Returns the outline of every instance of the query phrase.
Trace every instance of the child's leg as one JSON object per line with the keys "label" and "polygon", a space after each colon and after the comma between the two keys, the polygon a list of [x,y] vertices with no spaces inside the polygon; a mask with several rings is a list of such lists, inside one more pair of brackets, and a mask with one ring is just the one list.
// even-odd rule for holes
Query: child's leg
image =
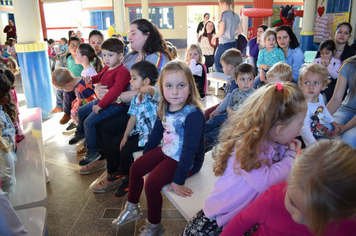
{"label": "child's leg", "polygon": [[142,191],[144,182],[143,178],[146,174],[150,172],[161,162],[165,159],[161,147],[158,147],[153,149],[146,153],[135,161],[131,166],[130,173],[130,177],[129,186],[130,190],[128,196],[128,202],[133,203],[139,203],[139,201]]}
{"label": "child's leg", "polygon": [[112,175],[116,173],[120,166],[120,157],[121,155],[120,144],[122,140],[123,136],[123,134],[120,134],[113,139],[111,143],[111,150],[116,154],[116,158],[112,158],[112,156],[110,155],[108,155],[105,157],[107,161],[107,170],[108,174]]}
{"label": "child's leg", "polygon": [[205,110],[204,114],[206,122],[207,120],[208,122],[210,114],[215,110],[216,110],[216,109],[221,103],[218,104]]}
{"label": "child's leg", "polygon": [[133,162],[133,159],[132,154],[137,151],[140,151],[144,149],[144,147],[139,147],[138,144],[139,140],[139,136],[138,134],[136,135],[130,136],[128,140],[121,150],[120,160],[120,164],[121,170],[123,175],[129,175],[130,171],[130,168]]}
{"label": "child's leg", "polygon": [[221,127],[220,129],[220,127],[216,127],[216,128],[207,133],[206,132],[204,137],[205,139],[205,143],[206,149],[212,148],[218,141],[218,139]]}
{"label": "child's leg", "polygon": [[56,107],[64,109],[63,108],[63,101],[62,103],[63,97],[63,90],[59,90],[59,88],[56,93]]}
{"label": "child's leg", "polygon": [[95,100],[91,102],[86,104],[83,106],[79,107],[78,112],[78,123],[77,128],[76,135],[84,135],[85,133],[84,126],[84,122],[87,117],[92,113],[92,107],[98,103],[98,100]]}
{"label": "child's leg", "polygon": [[207,133],[216,128],[216,127],[220,127],[226,120],[227,118],[227,112],[219,114],[218,114],[214,116],[209,120],[206,122],[205,131]]}

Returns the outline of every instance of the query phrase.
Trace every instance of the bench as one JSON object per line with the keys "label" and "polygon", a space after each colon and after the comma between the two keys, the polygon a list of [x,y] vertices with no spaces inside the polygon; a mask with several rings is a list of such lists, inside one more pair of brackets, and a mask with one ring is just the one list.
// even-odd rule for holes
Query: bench
{"label": "bench", "polygon": [[36,236],[45,234],[46,226],[46,209],[44,206],[47,202],[47,194],[45,176],[45,169],[43,144],[42,135],[42,127],[41,108],[32,108],[30,109],[21,109],[21,115],[23,128],[25,135],[25,139],[18,143],[17,152],[17,161],[15,169],[16,185],[13,194],[10,195],[10,201],[13,207],[16,211],[29,234]]}
{"label": "bench", "polygon": [[211,72],[213,73],[208,73],[207,75],[207,79],[211,81],[215,82],[216,86],[215,87],[215,94],[213,95],[217,96],[218,95],[218,91],[220,87],[220,83],[226,83],[227,81],[228,76],[223,73],[219,72]]}

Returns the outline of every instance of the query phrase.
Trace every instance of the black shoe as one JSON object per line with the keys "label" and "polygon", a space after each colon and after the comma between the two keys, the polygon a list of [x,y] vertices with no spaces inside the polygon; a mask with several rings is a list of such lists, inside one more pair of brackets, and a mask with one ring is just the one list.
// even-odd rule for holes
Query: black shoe
{"label": "black shoe", "polygon": [[117,171],[113,174],[108,176],[107,179],[109,181],[114,181],[120,178],[124,177],[124,174],[123,176],[121,170],[119,170]]}
{"label": "black shoe", "polygon": [[69,131],[74,129],[78,126],[73,122],[72,121],[66,129],[66,131]]}
{"label": "black shoe", "polygon": [[80,160],[79,163],[80,166],[85,166],[100,159],[101,156],[99,152],[93,153],[88,150],[83,159]]}
{"label": "black shoe", "polygon": [[79,135],[75,134],[73,138],[70,140],[69,139],[69,144],[72,145],[73,145],[83,140],[84,138],[85,140],[85,135]]}
{"label": "black shoe", "polygon": [[118,188],[114,194],[114,197],[117,198],[121,198],[125,196],[129,191],[129,182],[127,178],[125,178],[122,182],[121,186]]}

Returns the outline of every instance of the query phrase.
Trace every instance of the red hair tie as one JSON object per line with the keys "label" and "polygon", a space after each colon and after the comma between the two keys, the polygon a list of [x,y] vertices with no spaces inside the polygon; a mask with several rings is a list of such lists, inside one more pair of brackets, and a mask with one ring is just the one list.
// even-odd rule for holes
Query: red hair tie
{"label": "red hair tie", "polygon": [[283,87],[281,83],[277,82],[279,83],[276,83],[276,86],[278,91],[282,90]]}
{"label": "red hair tie", "polygon": [[8,63],[8,59],[6,58],[5,58],[2,60],[6,63]]}

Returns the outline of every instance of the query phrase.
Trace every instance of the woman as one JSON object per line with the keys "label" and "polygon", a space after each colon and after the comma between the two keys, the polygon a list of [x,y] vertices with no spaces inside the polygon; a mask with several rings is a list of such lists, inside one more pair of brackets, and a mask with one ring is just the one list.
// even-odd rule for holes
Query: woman
{"label": "woman", "polygon": [[296,84],[298,81],[299,74],[299,70],[304,62],[304,54],[300,48],[299,43],[294,33],[293,32],[291,27],[286,25],[281,26],[277,27],[276,31],[277,35],[277,42],[279,47],[283,50],[286,61],[286,63],[292,67],[293,79]]}
{"label": "woman", "polygon": [[[328,111],[332,114],[336,122],[340,124],[344,124],[340,130],[335,132],[341,133],[341,139],[345,142],[356,148],[356,83],[356,56],[353,56],[345,61],[343,65],[340,67],[335,89],[332,97],[327,106]],[[343,99],[344,95],[347,90],[347,94],[344,100]]]}
{"label": "woman", "polygon": [[258,59],[259,50],[263,49],[264,47],[263,43],[261,43],[262,41],[262,36],[267,29],[268,27],[265,25],[260,25],[257,29],[257,37],[251,39],[249,43],[249,54],[250,52],[249,62],[255,66],[256,68],[257,57]]}
{"label": "woman", "polygon": [[89,37],[89,44],[95,49],[95,53],[102,59],[103,59],[102,51],[101,50],[101,46],[104,40],[104,36],[103,35],[100,31],[96,30],[94,30],[90,32]]}
{"label": "woman", "polygon": [[336,28],[335,34],[335,38],[336,52],[334,56],[334,58],[339,58],[341,62],[355,55],[354,49],[350,46],[348,45],[348,41],[351,35],[352,30],[352,26],[348,23],[347,22],[343,22],[339,24],[338,24]]}
{"label": "woman", "polygon": [[[168,53],[165,41],[155,25],[144,19],[137,19],[131,22],[128,39],[131,45],[132,51],[123,57],[123,63],[129,72],[132,65],[139,61],[146,60],[155,64],[159,71],[171,58]],[[109,160],[113,160],[117,159],[115,151],[113,151],[111,144],[113,139],[120,134],[124,133],[129,116],[127,113],[130,106],[127,105],[114,115],[103,120],[96,125],[97,133],[97,138],[102,154]],[[117,186],[120,181],[120,179],[108,182],[105,175],[100,177],[91,185],[97,190],[104,192]],[[130,103],[133,96],[139,92],[137,90],[123,92],[117,99],[123,103]],[[108,91],[102,86],[96,86],[96,91],[99,97],[103,96]],[[87,172],[92,173],[100,168],[94,163],[87,166]],[[113,165],[119,166],[119,163],[114,163]]]}
{"label": "woman", "polygon": [[73,30],[69,30],[68,33],[68,40],[73,37],[76,37],[76,35],[74,31]]}
{"label": "woman", "polygon": [[215,51],[218,45],[218,40],[217,38],[217,42],[215,45],[211,43],[211,38],[212,40],[213,35],[215,35],[215,26],[213,22],[209,20],[210,21],[207,21],[204,27],[203,34],[199,37],[198,41],[200,44],[201,50],[202,48],[203,55],[205,58],[205,64],[209,72],[209,68],[213,66],[214,62],[214,57]]}
{"label": "woman", "polygon": [[202,29],[203,29],[206,23],[210,18],[210,14],[209,13],[205,13],[203,17],[203,21],[198,24],[197,31],[197,39],[199,36],[199,34]]}

